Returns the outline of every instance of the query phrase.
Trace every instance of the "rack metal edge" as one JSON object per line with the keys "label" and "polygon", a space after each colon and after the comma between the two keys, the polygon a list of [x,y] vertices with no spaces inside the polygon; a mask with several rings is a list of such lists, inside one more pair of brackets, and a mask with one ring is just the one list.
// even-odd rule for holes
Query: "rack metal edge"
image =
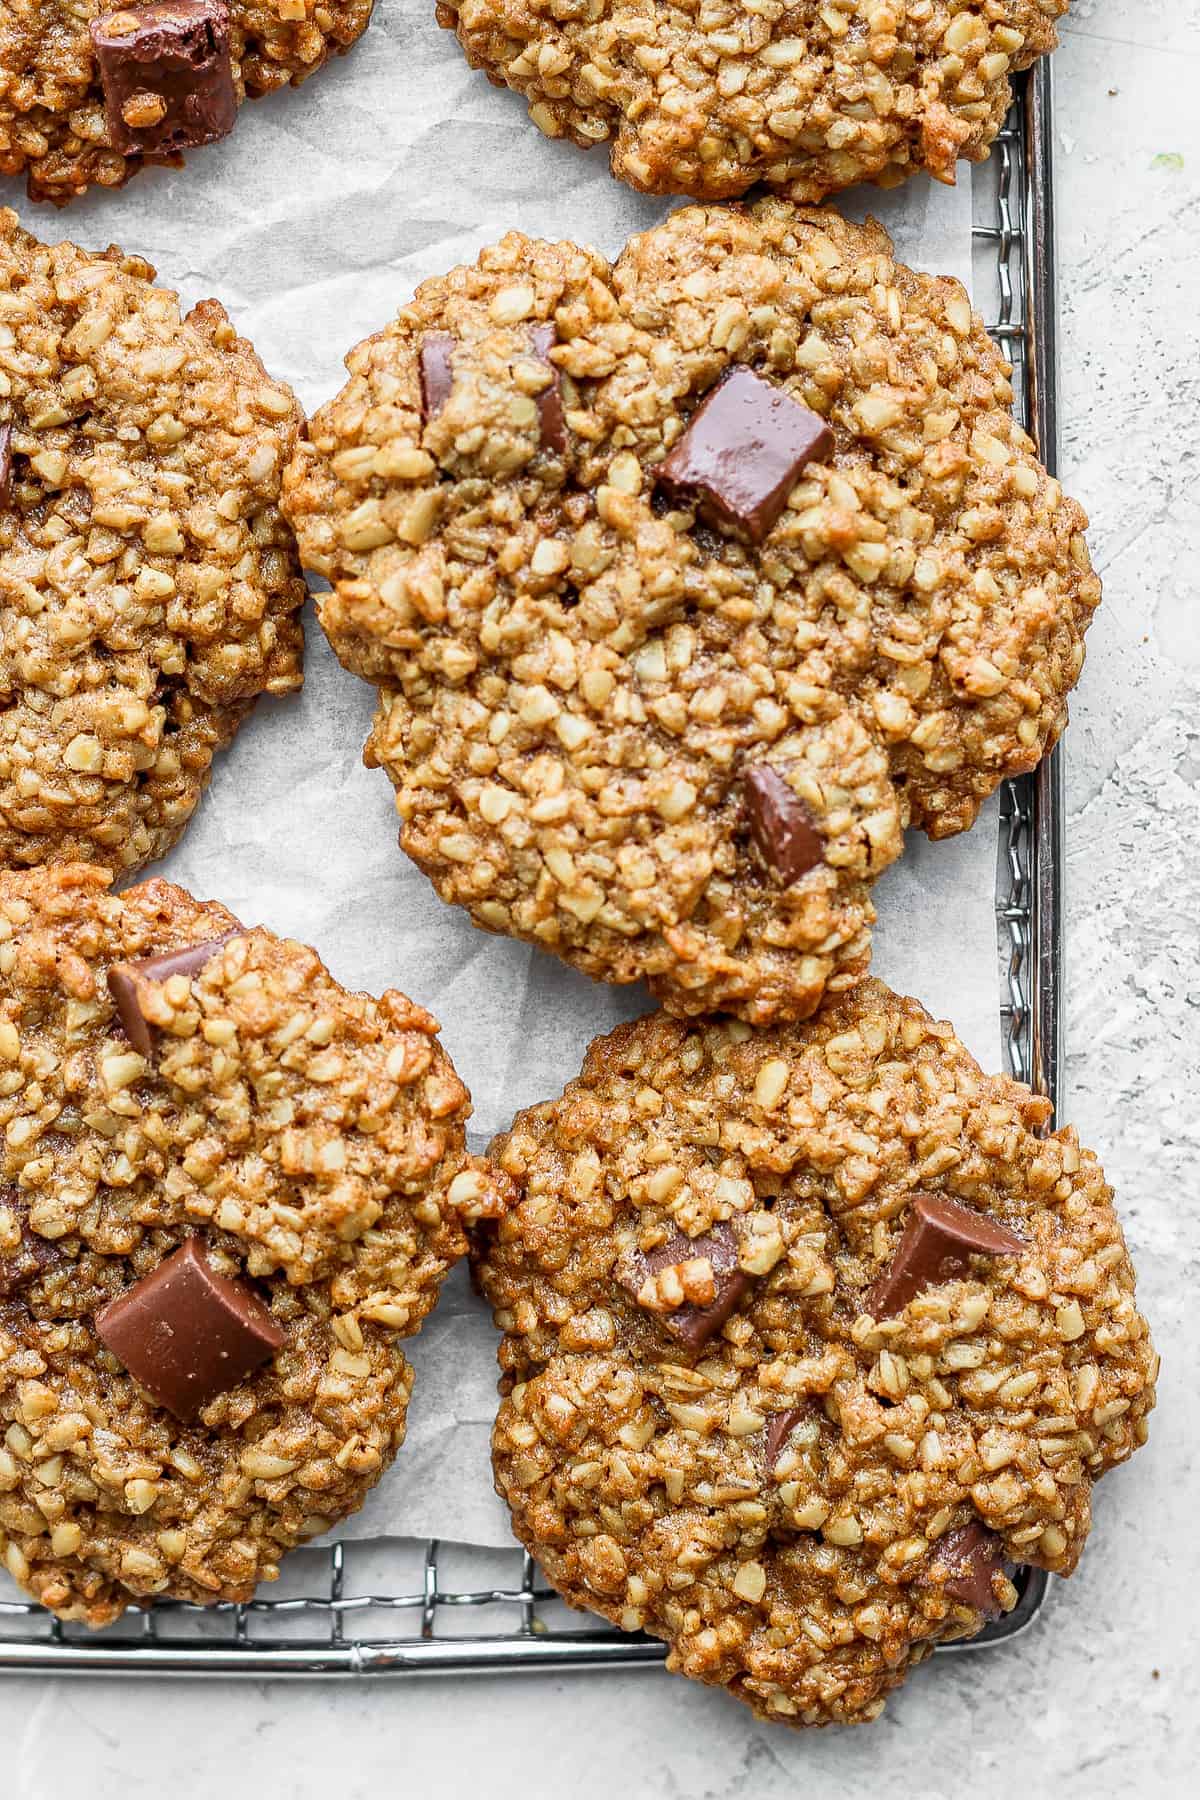
{"label": "rack metal edge", "polygon": [[[1026,159],[1023,251],[1025,295],[1028,409],[1041,460],[1052,476],[1058,468],[1057,306],[1054,202],[1052,165],[1053,79],[1051,59],[1042,57],[1027,77],[1024,98]],[[1060,743],[1033,775],[1031,966],[1031,1084],[1050,1099],[1056,1123],[1060,1117],[1065,1046],[1065,1023],[1061,1001],[1063,962],[1063,868],[1065,844],[1065,755]]]}

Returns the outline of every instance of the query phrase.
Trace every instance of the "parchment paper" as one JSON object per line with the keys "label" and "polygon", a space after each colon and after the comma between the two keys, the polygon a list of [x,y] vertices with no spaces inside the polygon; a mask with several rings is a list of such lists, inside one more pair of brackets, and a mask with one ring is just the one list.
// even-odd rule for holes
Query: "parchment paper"
{"label": "parchment paper", "polygon": [[[300,90],[245,107],[228,142],[193,156],[186,170],[144,173],[124,193],[92,196],[62,214],[28,205],[15,182],[0,182],[0,201],[16,205],[30,230],[100,248],[113,240],[148,257],[188,302],[218,296],[269,367],[313,409],[342,385],[342,356],[408,299],[417,281],[472,257],[509,228],[591,242],[610,256],[674,205],[635,195],[610,178],[606,154],[547,142],[527,120],[522,101],[469,71],[452,37],[435,26],[432,0],[379,0],[372,28],[353,54]],[[647,1007],[642,991],[605,989],[527,947],[479,933],[399,853],[390,782],[359,761],[372,710],[372,691],[340,668],[310,617],[304,693],[285,702],[264,703],[217,767],[210,790],[179,848],[154,871],[228,905],[241,917],[313,943],[342,982],[374,991],[396,984],[431,1008],[475,1101],[474,1133],[486,1139],[522,1105],[555,1093],[578,1068],[589,1038]],[[495,1545],[512,1541],[492,1487],[486,1444],[495,1403],[495,1331],[459,1270],[411,1353],[418,1372],[406,1447],[345,1537],[426,1536]],[[972,834],[934,847],[918,836],[878,887],[875,972],[955,1023],[986,1067],[999,1063],[998,978],[993,910],[996,822],[994,804]],[[970,282],[970,192],[966,176],[956,191],[919,180],[896,193],[847,196],[846,210],[883,219],[905,261]]]}

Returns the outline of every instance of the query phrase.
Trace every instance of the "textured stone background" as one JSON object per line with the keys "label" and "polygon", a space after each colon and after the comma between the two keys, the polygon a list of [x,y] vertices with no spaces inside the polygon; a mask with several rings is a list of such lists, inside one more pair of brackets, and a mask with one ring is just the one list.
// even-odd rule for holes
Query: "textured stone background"
{"label": "textured stone background", "polygon": [[102,1800],[261,1794],[297,1800],[375,1796],[654,1796],[669,1800],[778,1800],[797,1794],[932,1800],[968,1792],[984,1800],[1020,1793],[1061,1799],[1194,1792],[1200,1743],[1196,1609],[1200,1320],[1200,781],[1200,330],[1200,0],[1075,0],[1056,67],[1064,479],[1092,513],[1091,549],[1107,586],[1069,736],[1069,1114],[1102,1153],[1119,1194],[1165,1369],[1149,1448],[1099,1490],[1095,1533],[1082,1569],[1027,1638],[989,1657],[944,1659],[918,1672],[879,1725],[860,1732],[801,1736],[758,1725],[733,1703],[655,1673],[560,1681],[299,1688],[8,1681],[0,1686],[1,1792],[15,1800],[55,1800],[74,1792]]}

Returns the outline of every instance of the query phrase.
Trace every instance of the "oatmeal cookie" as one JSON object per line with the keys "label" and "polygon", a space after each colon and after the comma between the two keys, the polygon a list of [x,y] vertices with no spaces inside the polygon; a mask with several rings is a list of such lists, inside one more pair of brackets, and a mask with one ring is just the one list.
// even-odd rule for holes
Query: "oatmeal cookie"
{"label": "oatmeal cookie", "polygon": [[965,829],[1002,777],[1032,768],[1060,733],[1100,585],[1087,560],[1083,512],[1044,471],[1011,413],[1010,373],[959,284],[898,265],[885,232],[771,198],[745,209],[687,208],[630,243],[613,267],[593,251],[509,235],[472,265],[425,283],[394,323],[351,353],[349,385],[317,414],[285,477],[283,503],[308,566],[331,581],[319,615],[341,661],[381,690],[366,760],[383,766],[396,786],[403,848],[478,925],[526,939],[609,982],[644,978],[673,1011],[729,1010],[760,1024],[808,1015],[826,987],[850,986],[868,963],[872,881],[900,852],[909,821],[938,837]]}
{"label": "oatmeal cookie", "polygon": [[241,102],[305,81],[333,55],[346,52],[367,28],[375,0],[138,0],[124,7],[118,0],[6,0],[0,11],[0,175],[26,174],[30,198],[64,204],[93,186],[117,188],[147,163],[182,164],[181,153],[216,141],[232,131]]}
{"label": "oatmeal cookie", "polygon": [[260,693],[285,694],[301,685],[303,584],[293,538],[278,509],[282,468],[295,447],[303,417],[290,389],[273,380],[214,300],[181,317],[177,295],[154,286],[151,266],[114,249],[98,257],[65,243],[48,248],[19,228],[14,213],[0,209],[0,833],[0,867],[83,858],[125,872],[165,853],[181,834],[206,784],[214,755],[232,736]]}
{"label": "oatmeal cookie", "polygon": [[1010,1078],[985,1076],[948,1026],[871,980],[800,1027],[755,1032],[740,1020],[679,1021],[659,1012],[593,1043],[581,1074],[557,1100],[524,1111],[492,1151],[519,1194],[499,1226],[482,1228],[479,1273],[504,1335],[493,1466],[518,1534],[568,1601],[668,1641],[672,1669],[727,1688],[762,1714],[798,1725],[865,1721],[937,1642],[969,1635],[1014,1602],[1013,1564],[1071,1573],[1089,1532],[1092,1483],[1144,1442],[1157,1365],[1110,1192],[1096,1158],[1068,1127],[1043,1137],[1050,1106]]}
{"label": "oatmeal cookie", "polygon": [[585,148],[608,143],[613,173],[639,190],[712,200],[736,197],[762,182],[799,201],[816,201],[864,180],[892,187],[917,169],[953,184],[957,159],[983,160],[1011,103],[1010,75],[1052,49],[1069,0],[768,0],[749,8],[714,0],[700,8],[656,0],[593,0],[587,7],[554,0],[438,0],[437,20],[456,33],[472,66],[528,97],[532,121],[551,138],[568,137]]}
{"label": "oatmeal cookie", "polygon": [[434,1305],[443,1274],[466,1251],[465,1223],[494,1205],[497,1180],[463,1154],[469,1097],[436,1039],[436,1021],[396,991],[377,999],[340,988],[311,949],[241,924],[225,909],[157,879],[114,896],[102,870],[75,865],[0,875],[0,1565],[57,1615],[102,1627],[133,1602],[164,1593],[194,1601],[247,1600],[287,1550],[358,1508],[402,1443],[412,1374],[400,1347]]}

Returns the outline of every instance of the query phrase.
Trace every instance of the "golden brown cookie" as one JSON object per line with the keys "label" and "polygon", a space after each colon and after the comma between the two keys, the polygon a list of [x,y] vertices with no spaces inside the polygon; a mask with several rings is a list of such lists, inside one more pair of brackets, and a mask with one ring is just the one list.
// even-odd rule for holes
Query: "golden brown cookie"
{"label": "golden brown cookie", "polygon": [[301,685],[303,584],[292,536],[278,509],[282,469],[298,440],[303,416],[290,389],[272,379],[216,301],[206,300],[182,317],[177,295],[154,285],[151,266],[116,250],[95,257],[67,243],[47,247],[19,228],[14,213],[0,209],[0,764],[0,868],[83,858],[125,872],[165,853],[181,835],[207,782],[212,762],[262,693],[284,695]]}
{"label": "golden brown cookie", "polygon": [[33,1596],[62,1617],[101,1627],[133,1602],[165,1593],[196,1602],[247,1600],[287,1550],[357,1509],[402,1444],[412,1373],[401,1348],[435,1303],[443,1275],[467,1248],[463,1224],[495,1206],[498,1184],[464,1154],[469,1100],[424,1010],[393,990],[378,999],[341,989],[310,948],[240,924],[226,909],[156,880],[114,896],[101,870],[77,865],[0,877],[0,1562]]}
{"label": "golden brown cookie", "polygon": [[566,1600],[667,1641],[672,1669],[727,1688],[764,1715],[798,1725],[865,1721],[936,1643],[968,1635],[1015,1602],[1014,1564],[1072,1573],[1090,1530],[1092,1484],[1144,1441],[1157,1367],[1109,1186],[1070,1127],[1043,1136],[1050,1107],[1010,1078],[985,1076],[948,1026],[871,980],[798,1027],[756,1032],[738,1020],[679,1021],[659,1012],[599,1038],[560,1098],[522,1112],[492,1153],[518,1194],[505,1219],[482,1232],[478,1273],[504,1335],[494,1472],[518,1534]]}
{"label": "golden brown cookie", "polygon": [[93,186],[119,187],[148,162],[181,164],[182,154],[219,140],[233,129],[241,102],[305,81],[333,55],[346,52],[367,28],[375,0],[133,0],[6,0],[0,11],[0,175],[26,174],[30,198],[64,204]]}
{"label": "golden brown cookie", "polygon": [[593,251],[509,235],[474,264],[424,284],[392,324],[351,353],[347,387],[317,414],[286,475],[284,498],[306,565],[331,581],[318,612],[341,661],[381,690],[367,756],[396,786],[403,849],[479,925],[529,940],[604,981],[647,980],[672,1011],[730,1010],[756,1022],[802,1017],[866,969],[873,880],[899,854],[908,822],[938,838],[966,828],[1003,777],[1032,768],[1061,731],[1100,585],[1088,562],[1082,511],[1045,472],[1011,413],[1010,373],[958,283],[897,264],[884,231],[770,199],[746,208],[686,208],[630,243],[613,267]]}
{"label": "golden brown cookie", "polygon": [[708,200],[734,198],[762,182],[799,201],[817,201],[863,180],[891,187],[918,169],[953,183],[957,160],[982,161],[1011,103],[1010,76],[1057,45],[1056,20],[1066,13],[1068,0],[769,0],[750,8],[713,0],[701,8],[662,0],[595,0],[585,7],[558,0],[439,0],[436,17],[459,37],[471,66],[528,97],[532,121],[549,137],[609,146],[613,173],[640,190]]}

